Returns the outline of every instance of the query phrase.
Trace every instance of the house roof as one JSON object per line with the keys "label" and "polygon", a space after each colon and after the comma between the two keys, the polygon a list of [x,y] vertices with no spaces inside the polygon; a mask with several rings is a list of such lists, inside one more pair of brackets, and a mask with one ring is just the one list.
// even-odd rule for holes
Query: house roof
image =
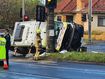
{"label": "house roof", "polygon": [[[61,2],[57,4],[57,8],[55,9],[55,13],[75,13],[76,12],[76,8],[77,4],[76,6],[76,0],[62,0]],[[92,9],[93,13],[105,13],[105,0],[92,0]],[[88,10],[88,0],[82,0],[84,8],[81,10],[87,12]]]}
{"label": "house roof", "polygon": [[105,0],[98,0],[97,2],[93,7],[93,11],[97,13],[100,12],[101,13],[105,13]]}
{"label": "house roof", "polygon": [[70,0],[62,0],[61,2],[57,3],[57,6],[56,11],[59,12],[61,12],[64,8],[65,10],[65,7],[69,4]]}

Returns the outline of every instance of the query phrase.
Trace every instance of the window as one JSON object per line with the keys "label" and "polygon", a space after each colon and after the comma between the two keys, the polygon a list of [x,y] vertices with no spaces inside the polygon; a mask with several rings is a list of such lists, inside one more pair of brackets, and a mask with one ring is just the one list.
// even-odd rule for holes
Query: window
{"label": "window", "polygon": [[72,16],[68,15],[66,17],[66,22],[73,22],[73,16],[71,15]]}
{"label": "window", "polygon": [[57,16],[57,21],[62,21],[62,17],[61,16]]}
{"label": "window", "polygon": [[105,27],[105,16],[98,16],[98,24],[99,28],[100,26]]}
{"label": "window", "polygon": [[14,41],[21,41],[22,39],[23,31],[25,27],[24,25],[20,25],[22,26],[18,26],[15,33]]}

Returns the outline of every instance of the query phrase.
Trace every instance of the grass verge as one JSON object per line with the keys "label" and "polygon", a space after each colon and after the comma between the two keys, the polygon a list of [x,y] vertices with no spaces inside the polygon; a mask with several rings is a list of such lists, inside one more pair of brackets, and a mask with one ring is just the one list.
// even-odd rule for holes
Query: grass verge
{"label": "grass verge", "polygon": [[76,52],[70,52],[63,54],[57,53],[53,53],[49,54],[47,58],[52,60],[61,61],[75,61],[84,62],[88,62],[101,63],[105,63],[105,54],[103,53],[88,53],[82,52],[84,53]]}

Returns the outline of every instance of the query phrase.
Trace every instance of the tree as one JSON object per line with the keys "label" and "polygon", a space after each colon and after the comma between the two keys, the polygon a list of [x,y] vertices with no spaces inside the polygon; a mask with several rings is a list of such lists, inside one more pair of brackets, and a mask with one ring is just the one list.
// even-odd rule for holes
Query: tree
{"label": "tree", "polygon": [[[22,6],[22,0],[0,0],[0,28],[12,28],[12,30],[16,21],[20,21],[20,9]],[[31,19],[35,19],[35,6],[40,2],[37,0],[25,0],[25,6],[26,14],[29,15],[29,16]]]}

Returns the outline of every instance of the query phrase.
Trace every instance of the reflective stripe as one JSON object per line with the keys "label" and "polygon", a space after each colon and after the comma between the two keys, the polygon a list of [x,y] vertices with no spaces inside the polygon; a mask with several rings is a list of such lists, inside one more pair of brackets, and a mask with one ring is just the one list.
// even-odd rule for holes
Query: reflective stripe
{"label": "reflective stripe", "polygon": [[7,42],[1,41],[0,42],[0,46],[4,46],[6,43]]}
{"label": "reflective stripe", "polygon": [[46,48],[46,38],[45,38],[43,39],[42,40],[42,47]]}
{"label": "reflective stripe", "polygon": [[41,30],[38,26],[36,29],[36,33],[41,33]]}

